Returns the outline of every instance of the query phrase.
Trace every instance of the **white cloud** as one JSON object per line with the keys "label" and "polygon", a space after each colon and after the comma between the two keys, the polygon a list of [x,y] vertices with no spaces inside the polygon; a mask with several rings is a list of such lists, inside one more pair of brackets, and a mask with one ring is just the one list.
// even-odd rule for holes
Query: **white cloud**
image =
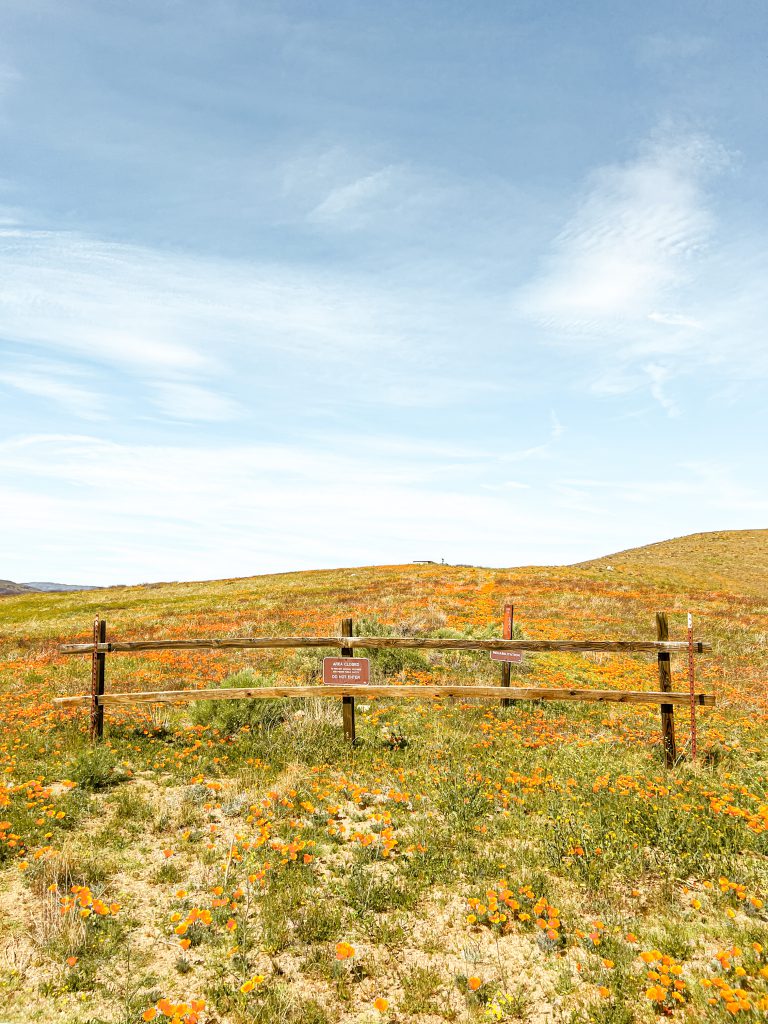
{"label": "white cloud", "polygon": [[380,374],[376,398],[388,405],[419,409],[434,408],[442,406],[461,407],[473,402],[481,395],[488,395],[503,390],[499,384],[487,381],[476,381],[439,376],[432,373],[427,373],[420,377],[398,377],[391,372]]}
{"label": "white cloud", "polygon": [[390,166],[365,175],[345,184],[333,188],[328,194],[309,214],[310,221],[323,222],[344,222],[356,224],[365,216],[366,207],[375,204],[388,194],[396,178],[395,169]]}
{"label": "white cloud", "polygon": [[216,393],[206,388],[193,384],[177,382],[166,382],[152,385],[157,395],[155,403],[169,418],[190,421],[196,420],[205,421],[224,421],[238,418],[243,411],[238,403],[221,394]]}
{"label": "white cloud", "polygon": [[[748,520],[744,516],[768,511],[768,497],[758,488],[740,484],[731,468],[715,462],[684,460],[669,464],[657,479],[612,479],[574,478],[559,481],[558,487],[564,495],[581,495],[596,515],[608,504],[612,507],[642,506],[644,510],[637,522],[645,525],[651,521],[644,518],[660,510],[659,522],[663,524],[666,517],[673,516],[686,505],[706,513],[710,525],[701,527],[702,530],[721,529],[754,528],[759,524]],[[679,534],[668,519],[666,527],[658,530],[656,540],[692,531],[690,519],[687,529]],[[720,517],[713,521],[712,515]]]}
{"label": "white cloud", "polygon": [[21,362],[7,368],[0,366],[0,385],[20,391],[34,398],[54,403],[70,414],[89,420],[99,420],[105,417],[105,403],[103,395],[90,388],[83,385],[81,373],[65,363],[33,362]]}
{"label": "white cloud", "polygon": [[671,417],[676,417],[680,415],[680,410],[676,403],[667,395],[664,386],[674,375],[669,368],[658,363],[649,363],[643,368],[649,379],[651,395],[667,413]]}
{"label": "white cloud", "polygon": [[[353,372],[350,357],[402,356],[406,331],[412,336],[425,329],[402,294],[367,280],[317,267],[286,267],[207,258],[100,241],[73,233],[32,231],[20,226],[0,229],[0,337],[18,350],[59,362],[72,358],[112,373],[104,376],[113,390],[131,390],[137,407],[146,399],[171,419],[218,421],[236,418],[242,411],[236,397],[245,379],[262,388],[268,361],[299,355],[305,364],[314,360],[323,376],[335,366],[349,378]],[[73,380],[57,386],[38,373],[16,374],[6,384],[55,399],[71,408],[86,409],[88,397]],[[371,394],[376,401],[395,401],[394,392],[387,397],[376,384]]]}
{"label": "white cloud", "polygon": [[701,322],[692,317],[674,313],[654,312],[648,313],[648,319],[656,323],[664,324],[668,326],[689,328],[695,330],[702,330],[704,325]]}
{"label": "white cloud", "polygon": [[591,390],[593,394],[613,397],[648,391],[652,397],[670,417],[675,418],[682,414],[678,405],[667,393],[665,386],[679,375],[669,364],[653,361],[636,367],[628,367],[614,368],[599,375],[591,384]]}
{"label": "white cloud", "polygon": [[552,458],[557,442],[564,433],[564,429],[560,421],[554,412],[550,410],[550,419],[549,440],[543,443],[525,448],[506,451],[499,457],[502,463]]}
{"label": "white cloud", "polygon": [[395,343],[398,335],[391,330],[392,304],[380,293],[351,277],[334,276],[319,269],[280,267],[212,259],[95,240],[70,233],[7,229],[0,231],[0,333],[8,340],[80,355],[137,372],[151,368],[173,379],[176,373],[222,371],[232,352],[289,351],[319,356],[340,355]]}
{"label": "white cloud", "polygon": [[497,483],[488,483],[482,485],[485,490],[501,492],[515,490],[522,490],[529,489],[530,485],[528,484],[513,480],[505,480]]}
{"label": "white cloud", "polygon": [[580,385],[596,394],[617,395],[646,390],[671,416],[682,415],[686,403],[675,394],[686,377],[717,371],[722,377],[745,380],[768,375],[767,313],[764,282],[768,273],[768,253],[759,235],[716,218],[711,182],[725,167],[738,174],[737,164],[715,142],[703,136],[673,134],[668,130],[658,133],[634,161],[597,170],[570,220],[556,237],[539,274],[515,294],[516,306],[544,345],[567,348],[583,357],[584,371]]}
{"label": "white cloud", "polygon": [[[0,490],[0,532],[15,536],[25,559],[24,578],[52,574],[99,583],[175,577],[192,578],[442,557],[453,561],[513,564],[532,549],[550,550],[558,531],[547,511],[525,507],[515,493],[498,496],[486,493],[479,484],[493,460],[447,454],[427,461],[427,473],[419,445],[406,452],[395,439],[393,452],[367,450],[364,458],[322,448],[259,444],[215,448],[116,444],[76,434],[27,437],[0,444],[0,475],[7,483]],[[46,496],[37,503],[42,484]],[[579,530],[571,529],[569,545]],[[11,561],[2,570],[11,574]]]}
{"label": "white cloud", "polygon": [[707,178],[724,166],[724,152],[708,139],[696,136],[672,140],[665,136],[652,143],[638,159],[630,163],[604,168],[594,175],[590,188],[573,217],[556,239],[543,273],[520,295],[521,310],[545,327],[594,338],[660,315],[655,311],[689,279],[691,259],[702,251],[714,224],[704,188]]}
{"label": "white cloud", "polygon": [[390,236],[400,230],[411,247],[417,223],[429,237],[434,226],[432,218],[438,217],[442,226],[449,208],[455,231],[460,228],[460,214],[477,194],[433,167],[427,172],[403,162],[381,162],[376,155],[360,149],[339,146],[305,153],[285,163],[282,169],[281,195],[304,222],[323,232],[347,233],[367,230],[378,237]]}
{"label": "white cloud", "polygon": [[194,446],[113,443],[84,435],[34,435],[0,443],[0,536],[14,539],[4,554],[3,575],[9,578],[58,578],[94,584],[164,579],[197,579],[338,566],[400,563],[423,558],[489,565],[547,564],[578,561],[662,537],[698,530],[755,526],[747,517],[765,514],[768,502],[756,489],[735,484],[730,469],[706,463],[669,464],[662,479],[557,479],[531,473],[536,463],[525,463],[526,472],[511,479],[503,456],[384,437],[360,438],[352,455],[327,445],[258,444]]}

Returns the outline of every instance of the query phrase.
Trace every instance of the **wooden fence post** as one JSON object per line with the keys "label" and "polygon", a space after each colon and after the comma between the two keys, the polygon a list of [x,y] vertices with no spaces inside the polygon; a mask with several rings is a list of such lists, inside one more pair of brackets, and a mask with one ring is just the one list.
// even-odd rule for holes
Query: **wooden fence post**
{"label": "wooden fence post", "polygon": [[[504,605],[503,628],[503,639],[513,639],[513,627],[514,605],[509,602]],[[503,662],[501,666],[501,685],[505,687],[509,687],[511,683],[511,665],[507,662]],[[511,699],[505,698],[500,701],[501,707],[510,707],[516,702]]]}
{"label": "wooden fence post", "polygon": [[[344,738],[354,743],[356,737],[355,722],[355,705],[353,696],[343,696],[342,700],[343,722]],[[341,635],[345,637],[349,637],[353,636],[353,623],[351,618],[346,618],[342,620]],[[354,649],[351,647],[341,647],[341,657],[350,657],[354,656]]]}
{"label": "wooden fence post", "polygon": [[[674,721],[674,706],[670,704],[661,704],[661,728],[666,768],[674,767],[677,757]],[[657,657],[660,688],[661,692],[672,692],[670,653],[659,653]],[[656,631],[658,640],[669,640],[669,630],[666,612],[656,612]]]}
{"label": "wooden fence post", "polygon": [[[104,694],[105,682],[106,653],[98,653],[95,648],[92,655],[91,696],[90,725],[90,738],[92,742],[103,738],[104,707],[97,699]],[[97,644],[106,644],[106,620],[96,617],[94,622],[93,635],[94,649]]]}

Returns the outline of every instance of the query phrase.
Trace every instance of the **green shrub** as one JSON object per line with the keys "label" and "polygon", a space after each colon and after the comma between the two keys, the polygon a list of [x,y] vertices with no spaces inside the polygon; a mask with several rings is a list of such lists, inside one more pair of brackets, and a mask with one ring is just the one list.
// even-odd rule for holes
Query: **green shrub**
{"label": "green shrub", "polygon": [[134,823],[147,820],[152,817],[154,810],[151,803],[143,796],[141,792],[131,787],[123,787],[117,794],[112,805],[114,816],[122,823]]}
{"label": "green shrub", "polygon": [[[497,623],[490,623],[483,625],[468,625],[461,629],[449,627],[442,627],[434,630],[430,633],[431,637],[446,639],[474,639],[481,640],[501,638],[501,629]],[[513,627],[513,639],[525,639],[521,627],[515,623]]]}
{"label": "green shrub", "polygon": [[436,1004],[435,998],[442,984],[442,977],[433,968],[416,965],[402,979],[403,990],[402,1007],[407,1014],[426,1014],[439,1013],[440,1009]]}
{"label": "green shrub", "polygon": [[[430,663],[417,649],[401,648],[373,649],[364,652],[357,648],[356,653],[370,658],[374,677],[390,677],[398,675],[406,669],[417,671],[429,671],[431,667]],[[393,636],[396,632],[393,627],[384,624],[375,616],[367,616],[355,621],[355,636]]]}
{"label": "green shrub", "polygon": [[[285,698],[254,698],[256,699],[214,700],[200,701],[193,706],[191,713],[192,720],[197,724],[211,726],[225,733],[234,733],[245,727],[255,730],[267,731],[274,728],[285,720],[290,713],[291,701]],[[253,689],[261,687],[277,685],[278,681],[274,675],[260,675],[249,669],[245,669],[223,679],[220,685],[224,688],[238,688]]]}
{"label": "green shrub", "polygon": [[118,762],[116,755],[111,749],[105,746],[100,745],[82,751],[68,765],[66,769],[68,777],[85,790],[97,790],[106,788],[124,781],[129,775]]}

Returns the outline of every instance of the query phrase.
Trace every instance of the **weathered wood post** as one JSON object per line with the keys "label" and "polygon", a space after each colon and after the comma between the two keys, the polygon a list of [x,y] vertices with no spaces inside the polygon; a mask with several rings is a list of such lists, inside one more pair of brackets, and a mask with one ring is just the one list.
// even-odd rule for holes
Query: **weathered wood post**
{"label": "weathered wood post", "polygon": [[[674,721],[674,706],[670,704],[660,704],[662,740],[665,756],[665,763],[667,768],[674,767],[677,757]],[[660,688],[662,692],[672,692],[672,686],[670,656],[669,652],[658,652],[658,669]],[[668,622],[666,612],[656,612],[656,631],[658,640],[668,640],[669,636]]]}
{"label": "weathered wood post", "polygon": [[[504,605],[503,628],[502,635],[504,639],[513,639],[513,627],[514,605],[509,602]],[[509,662],[503,662],[501,666],[501,685],[505,687],[509,687],[511,683],[511,666]],[[515,702],[508,698],[503,698],[500,703],[502,707],[511,707]]]}
{"label": "weathered wood post", "polygon": [[[342,700],[343,722],[344,738],[354,743],[356,737],[355,722],[355,705],[353,696],[343,696]],[[342,620],[341,634],[344,638],[353,636],[353,623],[351,618],[346,618]],[[355,650],[351,647],[341,647],[341,657],[352,657]]]}
{"label": "weathered wood post", "polygon": [[693,624],[692,614],[688,612],[688,628],[687,632],[688,650],[688,671],[690,698],[690,724],[691,746],[691,759],[695,762],[697,758],[697,733],[695,704],[694,681],[694,657]]}
{"label": "weathered wood post", "polygon": [[104,694],[105,686],[105,673],[106,653],[97,652],[97,645],[106,643],[106,620],[101,619],[97,616],[94,622],[93,635],[94,649],[92,655],[91,693],[90,726],[90,738],[92,742],[103,738],[104,705],[100,704],[98,698]]}

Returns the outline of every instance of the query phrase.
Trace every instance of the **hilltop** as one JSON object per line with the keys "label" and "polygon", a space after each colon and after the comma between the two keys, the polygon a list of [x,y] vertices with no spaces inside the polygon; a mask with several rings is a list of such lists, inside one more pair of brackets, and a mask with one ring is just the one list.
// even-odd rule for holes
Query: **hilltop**
{"label": "hilltop", "polygon": [[732,587],[753,592],[757,590],[764,593],[768,591],[768,528],[736,531],[721,531],[693,534],[622,551],[578,564],[576,567],[648,570],[675,574],[678,579],[694,579],[711,587]]}

